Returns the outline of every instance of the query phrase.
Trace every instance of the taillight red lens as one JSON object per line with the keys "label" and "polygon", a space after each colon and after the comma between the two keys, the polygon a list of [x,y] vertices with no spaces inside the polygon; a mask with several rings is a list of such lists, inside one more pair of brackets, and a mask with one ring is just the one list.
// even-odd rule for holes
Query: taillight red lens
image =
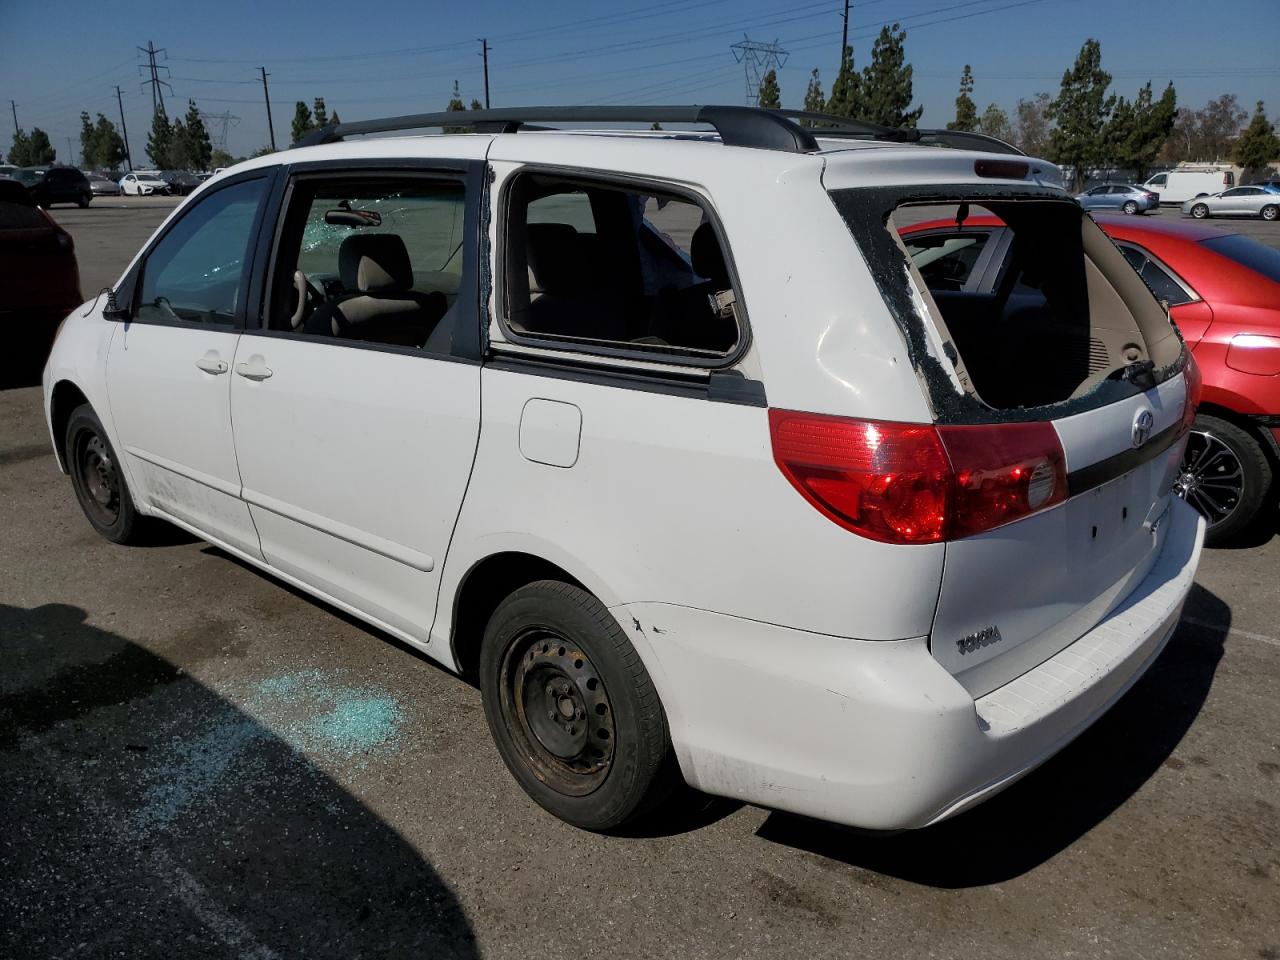
{"label": "taillight red lens", "polygon": [[774,458],[785,476],[805,498],[833,521],[865,537],[889,543],[932,543],[988,530],[1059,503],[1066,497],[1065,458],[1055,429],[1048,423],[939,427],[931,425],[861,420],[771,409],[770,422]]}
{"label": "taillight red lens", "polygon": [[1181,426],[1184,433],[1190,430],[1194,422],[1197,410],[1200,404],[1203,390],[1203,377],[1193,356],[1188,349],[1183,373],[1186,392],[1186,398]]}
{"label": "taillight red lens", "polygon": [[770,409],[770,421],[774,458],[784,474],[804,497],[836,523],[871,539],[896,543],[934,543],[944,538],[952,484],[951,469],[937,433],[933,426],[858,420]]}
{"label": "taillight red lens", "polygon": [[1057,432],[1051,423],[1036,422],[973,426],[942,426],[938,430],[955,474],[955,497],[948,538],[958,538],[991,529],[1057,504],[1066,498],[1067,488],[1065,458]]}

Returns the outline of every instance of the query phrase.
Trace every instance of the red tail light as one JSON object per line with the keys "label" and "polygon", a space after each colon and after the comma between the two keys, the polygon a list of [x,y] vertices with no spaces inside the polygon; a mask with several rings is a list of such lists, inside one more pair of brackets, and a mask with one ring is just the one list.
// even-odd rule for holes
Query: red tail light
{"label": "red tail light", "polygon": [[967,536],[997,527],[1059,503],[1066,497],[1065,459],[1057,433],[1050,423],[947,426],[870,421],[771,409],[770,424],[775,461],[792,485],[829,519],[862,536],[888,543],[931,543]]}

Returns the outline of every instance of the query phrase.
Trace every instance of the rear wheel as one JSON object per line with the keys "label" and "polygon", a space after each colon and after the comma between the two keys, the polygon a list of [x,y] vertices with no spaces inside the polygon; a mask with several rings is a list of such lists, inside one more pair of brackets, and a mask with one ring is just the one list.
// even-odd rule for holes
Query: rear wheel
{"label": "rear wheel", "polygon": [[538,581],[516,590],[497,607],[486,629],[480,656],[480,683],[487,723],[504,762],[527,793],[545,809],[571,824],[589,830],[609,830],[637,818],[666,798],[677,781],[665,714],[646,669],[618,623],[599,600],[578,587],[555,581]]}
{"label": "rear wheel", "polygon": [[80,208],[86,208],[90,205],[91,199],[91,194],[85,193],[80,196],[77,202]]}
{"label": "rear wheel", "polygon": [[1234,423],[1211,415],[1198,415],[1195,420],[1175,485],[1175,492],[1198,510],[1207,520],[1206,545],[1220,546],[1231,542],[1249,526],[1269,499],[1274,472],[1259,441]]}
{"label": "rear wheel", "polygon": [[1274,221],[1280,213],[1280,208],[1273,204],[1268,204],[1261,209],[1260,215],[1263,220],[1270,221]]}
{"label": "rear wheel", "polygon": [[1207,205],[1200,203],[1194,205],[1191,210],[1192,216],[1197,219],[1203,219],[1207,217],[1209,213]]}
{"label": "rear wheel", "polygon": [[144,520],[137,512],[118,460],[99,419],[87,403],[72,412],[68,422],[65,447],[67,464],[77,498],[86,517],[97,532],[109,541],[122,544],[133,544],[143,540]]}
{"label": "rear wheel", "polygon": [[1136,214],[1138,211],[1138,206],[1136,202],[1131,200],[1124,203],[1122,209],[1125,214],[1132,215]]}

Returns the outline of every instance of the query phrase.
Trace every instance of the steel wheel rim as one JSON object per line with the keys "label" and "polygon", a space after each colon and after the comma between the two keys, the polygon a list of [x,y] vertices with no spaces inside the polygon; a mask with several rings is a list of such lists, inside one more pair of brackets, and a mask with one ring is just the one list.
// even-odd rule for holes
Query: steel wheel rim
{"label": "steel wheel rim", "polygon": [[548,627],[527,628],[509,645],[501,668],[499,705],[504,723],[538,779],[560,793],[569,796],[584,796],[599,788],[608,776],[614,755],[615,732],[614,711],[603,682],[586,653]]}
{"label": "steel wheel rim", "polygon": [[1206,431],[1194,430],[1189,434],[1186,448],[1174,488],[1176,493],[1199,511],[1211,527],[1221,524],[1233,514],[1243,499],[1245,491],[1245,481],[1242,463],[1230,447],[1218,437]]}
{"label": "steel wheel rim", "polygon": [[83,433],[77,447],[77,469],[86,508],[102,523],[109,526],[117,521],[120,511],[120,487],[115,462],[104,440],[96,433]]}

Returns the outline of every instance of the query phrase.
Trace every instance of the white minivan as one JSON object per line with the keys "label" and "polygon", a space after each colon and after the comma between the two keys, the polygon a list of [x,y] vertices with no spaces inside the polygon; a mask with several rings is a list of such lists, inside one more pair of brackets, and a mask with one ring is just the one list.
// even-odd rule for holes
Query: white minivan
{"label": "white minivan", "polygon": [[1235,185],[1235,176],[1230,168],[1218,165],[1209,165],[1202,167],[1183,167],[1153,175],[1142,185],[1147,189],[1158,194],[1162,205],[1176,205],[1197,197],[1215,195]]}
{"label": "white minivan", "polygon": [[[982,801],[1047,760],[1107,710],[1155,660],[1177,624],[1200,557],[1204,521],[1170,492],[1198,395],[1196,367],[1166,313],[1122,255],[1037,159],[910,143],[911,134],[836,119],[819,132],[781,113],[730,106],[471,111],[345,124],[310,135],[311,144],[245,162],[205,183],[163,223],[103,301],[87,304],[65,320],[43,376],[51,440],[89,522],[110,541],[132,543],[165,520],[397,637],[478,682],[493,740],[516,780],[544,808],[585,829],[608,830],[654,809],[680,780],[706,792],[873,830],[925,827]],[[999,283],[982,293],[952,281],[947,258],[986,255],[964,242],[967,217],[997,215],[1013,234]],[[921,275],[896,227],[942,211],[955,222],[955,243]],[[369,134],[462,123],[475,134],[378,137]],[[597,129],[613,121],[663,122],[663,133]]]}

